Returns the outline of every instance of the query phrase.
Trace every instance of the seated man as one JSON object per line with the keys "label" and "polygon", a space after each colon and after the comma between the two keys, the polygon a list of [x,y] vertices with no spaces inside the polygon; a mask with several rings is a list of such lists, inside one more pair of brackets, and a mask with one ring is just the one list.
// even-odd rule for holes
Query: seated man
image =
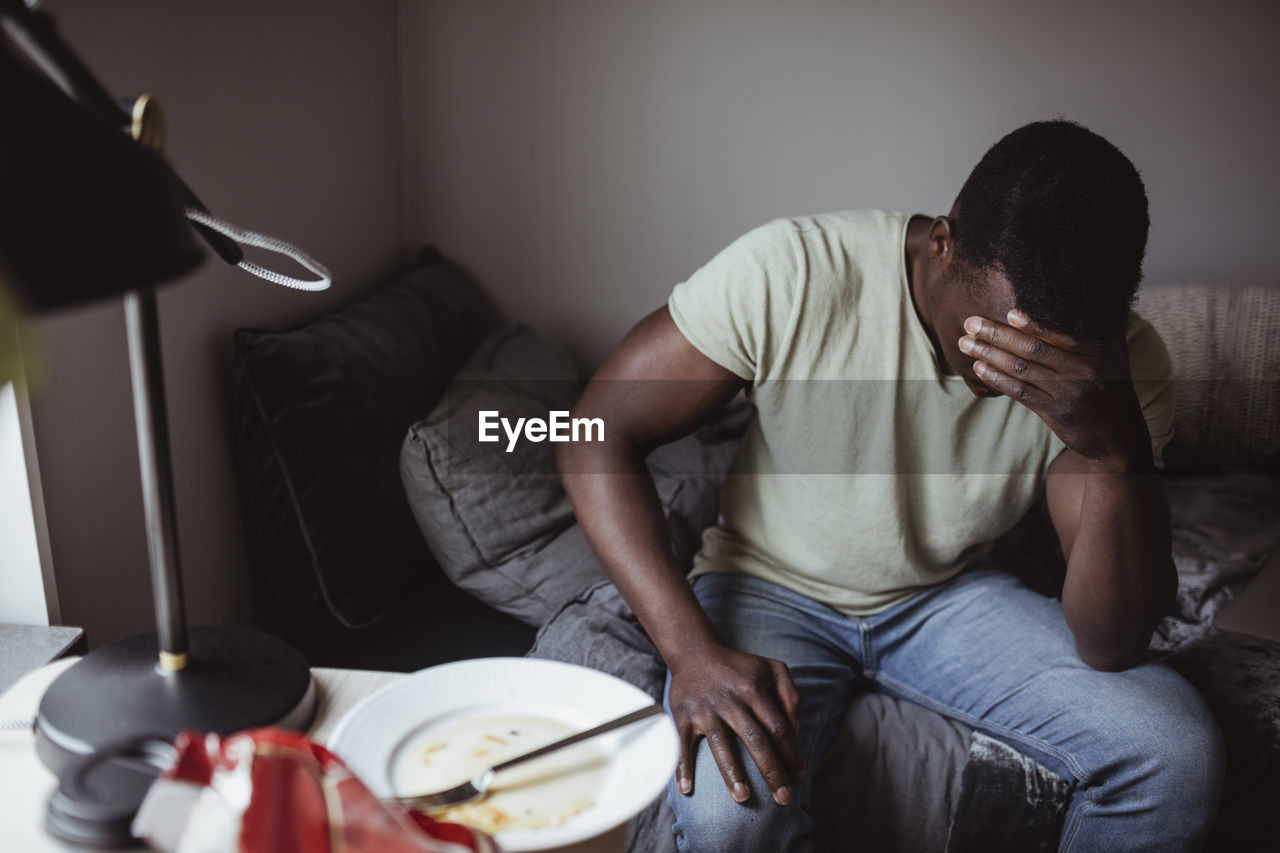
{"label": "seated man", "polygon": [[[1176,592],[1167,510],[1156,470],[1171,430],[1173,404],[1167,353],[1153,328],[1131,311],[1149,230],[1145,189],[1131,162],[1109,142],[1072,122],[1031,123],[1003,138],[981,158],[946,217],[854,211],[776,221],[746,234],[674,290],[667,305],[640,321],[596,373],[573,413],[605,420],[605,442],[559,445],[561,475],[592,548],[670,667],[665,700],[681,737],[681,754],[669,796],[682,851],[810,850],[809,782],[854,690],[878,688],[980,729],[1035,757],[1077,786],[1060,840],[1064,851],[1190,850],[1199,847],[1215,814],[1223,767],[1222,739],[1201,697],[1171,669],[1146,657],[1148,642]],[[662,510],[642,460],[654,447],[691,432],[744,390],[757,410],[724,484],[721,523],[706,532],[689,581],[673,562]],[[1068,566],[1061,600],[1045,598],[985,563],[990,544],[1025,514],[1043,488]]]}

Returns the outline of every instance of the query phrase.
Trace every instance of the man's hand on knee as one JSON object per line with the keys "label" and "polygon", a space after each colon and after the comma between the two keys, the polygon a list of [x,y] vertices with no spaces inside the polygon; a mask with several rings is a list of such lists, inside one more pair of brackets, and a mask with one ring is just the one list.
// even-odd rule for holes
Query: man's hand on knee
{"label": "man's hand on knee", "polygon": [[741,804],[750,797],[747,777],[732,746],[735,737],[743,743],[780,806],[792,801],[792,783],[804,781],[805,769],[796,744],[799,695],[784,663],[718,646],[708,651],[687,657],[671,668],[669,705],[681,738],[680,757],[677,767],[677,785],[685,795],[693,793],[693,755],[698,738],[705,738],[732,798]]}

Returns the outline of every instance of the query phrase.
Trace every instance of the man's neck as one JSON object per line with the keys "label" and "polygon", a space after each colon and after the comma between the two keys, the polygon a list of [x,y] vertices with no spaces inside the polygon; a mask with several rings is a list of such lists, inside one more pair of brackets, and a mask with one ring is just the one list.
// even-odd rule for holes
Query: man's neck
{"label": "man's neck", "polygon": [[909,289],[917,315],[927,330],[931,330],[931,325],[928,321],[924,291],[927,274],[927,246],[930,218],[916,214],[909,219],[905,241],[905,263]]}
{"label": "man's neck", "polygon": [[935,360],[944,375],[949,372],[931,320],[927,295],[930,265],[928,242],[932,219],[922,215],[913,215],[909,221],[905,241],[905,264],[908,280],[908,288],[917,317],[934,350]]}

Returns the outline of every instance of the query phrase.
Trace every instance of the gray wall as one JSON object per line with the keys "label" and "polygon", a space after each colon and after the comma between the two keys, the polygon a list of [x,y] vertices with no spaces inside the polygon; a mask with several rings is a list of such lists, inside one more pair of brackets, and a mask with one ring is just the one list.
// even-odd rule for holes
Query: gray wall
{"label": "gray wall", "polygon": [[777,216],[862,206],[942,214],[981,153],[1003,133],[1030,120],[1061,115],[1081,121],[1117,143],[1138,164],[1148,184],[1153,218],[1147,282],[1276,283],[1269,219],[1280,185],[1274,152],[1280,150],[1279,3],[974,0],[966,3],[702,0],[504,2],[500,0],[405,1],[405,164],[410,238],[434,241],[478,272],[510,311],[568,339],[586,364],[600,359],[633,321],[662,302],[671,288],[740,232]]}
{"label": "gray wall", "polygon": [[[161,291],[160,302],[164,365],[171,425],[180,541],[191,622],[258,622],[264,605],[250,570],[229,452],[230,333],[242,324],[272,327],[294,324],[350,298],[398,264],[401,257],[397,21],[395,0],[179,3],[162,0],[51,0],[47,4],[64,35],[113,92],[157,94],[167,113],[170,159],[211,210],[237,223],[294,241],[327,263],[335,274],[335,287],[321,295],[285,291],[210,258],[200,272]],[[96,645],[153,627],[122,308],[110,303],[31,324],[32,344],[44,361],[43,378],[33,392],[33,412],[63,621],[86,626]]]}

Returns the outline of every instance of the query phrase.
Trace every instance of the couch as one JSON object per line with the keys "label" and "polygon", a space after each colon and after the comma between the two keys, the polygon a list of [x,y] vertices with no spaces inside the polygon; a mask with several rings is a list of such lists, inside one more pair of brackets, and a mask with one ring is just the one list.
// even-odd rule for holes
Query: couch
{"label": "couch", "polygon": [[[529,654],[574,662],[612,672],[660,698],[663,669],[652,645],[591,556],[556,477],[549,444],[524,444],[517,454],[474,442],[477,410],[538,414],[571,406],[582,383],[570,359],[532,330],[503,322],[472,278],[430,247],[410,272],[339,311],[290,330],[239,329],[234,337],[235,452],[256,565],[280,618],[276,628],[300,646],[313,664],[409,671],[464,657]],[[1280,644],[1215,629],[1214,614],[1279,550],[1280,524],[1280,291],[1187,287],[1145,290],[1138,308],[1165,337],[1179,380],[1179,402],[1166,477],[1181,584],[1177,606],[1157,631],[1151,652],[1165,657],[1204,692],[1228,737],[1228,785],[1209,847],[1222,850],[1272,849],[1280,834],[1280,818],[1269,804],[1280,798]],[[1072,791],[1068,783],[1010,747],[922,708],[878,693],[861,693],[852,704],[814,785],[818,849],[898,850],[1052,850]],[[658,450],[648,460],[670,523],[673,553],[688,563],[703,528],[715,522],[717,488],[750,411],[738,406],[697,434]],[[1042,504],[999,542],[996,560],[1048,595],[1060,589],[1063,568]],[[674,850],[666,804],[658,802],[631,823],[627,845],[634,851]]]}

